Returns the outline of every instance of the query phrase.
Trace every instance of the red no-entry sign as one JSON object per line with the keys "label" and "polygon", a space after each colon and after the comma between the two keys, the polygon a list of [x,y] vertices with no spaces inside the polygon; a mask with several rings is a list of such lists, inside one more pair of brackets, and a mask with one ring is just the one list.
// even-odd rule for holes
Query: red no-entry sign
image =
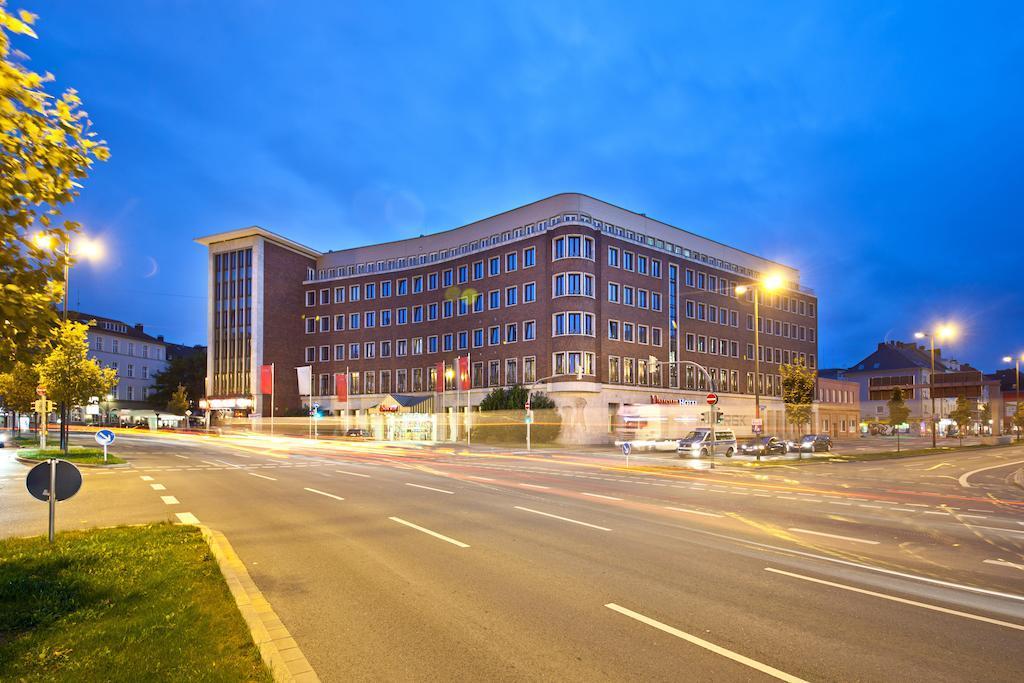
{"label": "red no-entry sign", "polygon": [[709,405],[716,405],[719,400],[718,394],[712,392],[707,394],[706,399],[706,403]]}

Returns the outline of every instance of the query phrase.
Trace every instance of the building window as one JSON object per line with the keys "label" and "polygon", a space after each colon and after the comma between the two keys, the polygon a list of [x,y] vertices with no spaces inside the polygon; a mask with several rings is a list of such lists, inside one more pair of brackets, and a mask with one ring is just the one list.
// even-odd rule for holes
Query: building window
{"label": "building window", "polygon": [[523,323],[523,337],[524,341],[531,341],[536,339],[536,320],[530,320]]}
{"label": "building window", "polygon": [[315,305],[316,301],[316,294],[314,290],[307,290],[305,293],[305,303],[306,307],[311,307]]}
{"label": "building window", "polygon": [[618,340],[620,337],[620,324],[618,320],[608,320],[608,338],[611,340]]}
{"label": "building window", "polygon": [[581,367],[584,375],[594,375],[594,354],[590,352],[570,351],[565,352],[557,352],[553,354],[553,375],[576,374]]}
{"label": "building window", "polygon": [[608,301],[612,303],[618,303],[620,298],[620,286],[618,283],[610,282],[608,284]]}
{"label": "building window", "polygon": [[484,343],[484,332],[483,328],[478,328],[473,331],[473,348],[479,348],[483,347]]}
{"label": "building window", "polygon": [[518,341],[518,323],[507,323],[506,326],[505,343],[514,343]]}
{"label": "building window", "polygon": [[473,263],[473,280],[478,280],[483,279],[484,275],[484,266],[483,261],[477,261]]}
{"label": "building window", "polygon": [[608,375],[608,381],[611,383],[619,383],[621,378],[620,373],[621,359],[616,356],[609,356]]}
{"label": "building window", "polygon": [[500,290],[492,290],[489,292],[488,299],[489,299],[488,304],[489,310],[495,310],[500,308],[501,302],[501,294]]}
{"label": "building window", "polygon": [[593,326],[594,315],[590,313],[572,311],[553,314],[553,336],[583,335],[588,336],[594,336]]}
{"label": "building window", "polygon": [[343,344],[337,344],[334,348],[334,361],[343,361],[345,355],[344,350],[345,348]]}
{"label": "building window", "polygon": [[536,262],[536,251],[535,247],[528,247],[523,250],[523,267],[526,268],[533,267]]}
{"label": "building window", "polygon": [[305,361],[308,363],[315,361],[315,347],[305,347]]}
{"label": "building window", "polygon": [[427,280],[427,289],[431,291],[438,289],[438,273],[434,272],[429,274]]}
{"label": "building window", "polygon": [[511,252],[506,254],[505,271],[508,272],[515,272],[518,268],[518,256],[517,252]]}
{"label": "building window", "polygon": [[583,296],[594,297],[594,279],[592,275],[578,272],[557,273],[553,278],[553,297],[568,296]]}
{"label": "building window", "polygon": [[531,383],[536,381],[536,358],[532,356],[523,358],[523,383]]}
{"label": "building window", "polygon": [[528,303],[536,301],[536,284],[533,282],[523,284],[523,299],[524,303]]}
{"label": "building window", "polygon": [[491,326],[488,330],[488,344],[492,346],[497,345],[501,343],[501,330],[500,326]]}
{"label": "building window", "polygon": [[505,294],[505,306],[508,307],[517,305],[518,301],[518,287],[514,286],[506,287]]}
{"label": "building window", "polygon": [[488,271],[490,276],[496,276],[500,274],[501,270],[501,258],[496,256],[489,259],[488,267]]}
{"label": "building window", "polygon": [[500,362],[497,360],[490,360],[488,366],[488,386],[498,386],[500,383]]}
{"label": "building window", "polygon": [[505,381],[506,385],[513,385],[518,383],[518,373],[517,371],[518,367],[517,359],[513,358],[505,360]]}
{"label": "building window", "polygon": [[593,252],[594,246],[593,238],[580,235],[567,235],[553,239],[553,259],[556,260],[564,258],[581,258],[593,260],[594,256]]}
{"label": "building window", "polygon": [[613,246],[609,246],[608,249],[607,266],[618,268],[620,265],[619,255],[620,253],[618,248]]}

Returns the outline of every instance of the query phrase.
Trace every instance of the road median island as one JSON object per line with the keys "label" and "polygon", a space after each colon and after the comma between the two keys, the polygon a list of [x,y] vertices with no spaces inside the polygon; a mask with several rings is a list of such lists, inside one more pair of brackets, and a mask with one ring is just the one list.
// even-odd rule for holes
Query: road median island
{"label": "road median island", "polygon": [[180,680],[273,681],[201,530],[192,526],[153,524],[58,533],[53,545],[44,537],[0,539],[0,676],[0,680],[33,681],[100,681]]}
{"label": "road median island", "polygon": [[113,455],[109,454],[104,462],[103,450],[99,448],[83,447],[71,447],[66,455],[60,448],[53,448],[42,449],[34,448],[22,448],[15,452],[15,456],[19,461],[30,464],[35,462],[44,461],[54,457],[71,462],[77,465],[117,465],[126,464],[126,461]]}

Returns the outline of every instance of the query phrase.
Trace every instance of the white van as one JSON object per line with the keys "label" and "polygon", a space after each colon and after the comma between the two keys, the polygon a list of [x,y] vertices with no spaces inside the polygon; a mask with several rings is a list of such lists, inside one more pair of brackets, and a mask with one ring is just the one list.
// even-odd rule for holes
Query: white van
{"label": "white van", "polygon": [[718,429],[713,432],[710,428],[697,428],[678,441],[677,452],[680,458],[685,458],[707,457],[713,454],[731,457],[737,452],[737,441],[734,431],[727,429]]}

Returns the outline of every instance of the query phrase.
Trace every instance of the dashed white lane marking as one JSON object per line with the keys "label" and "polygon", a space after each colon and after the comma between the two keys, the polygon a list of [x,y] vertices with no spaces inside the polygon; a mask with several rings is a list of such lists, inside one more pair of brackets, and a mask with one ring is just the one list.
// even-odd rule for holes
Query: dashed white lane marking
{"label": "dashed white lane marking", "polygon": [[1024,631],[1024,626],[960,611],[872,591],[856,587],[820,579],[773,568],[767,566],[766,571],[849,591],[877,597],[899,603],[923,608],[965,618],[993,624],[1017,630]]}
{"label": "dashed white lane marking", "polygon": [[241,466],[221,460],[217,460],[217,462],[227,466],[241,469]]}
{"label": "dashed white lane marking", "polygon": [[185,456],[177,454],[171,454],[175,457],[177,457],[183,459],[189,459],[188,456]]}
{"label": "dashed white lane marking", "polygon": [[467,544],[439,533],[417,525],[397,517],[389,517],[389,519],[396,522],[424,533],[454,545],[461,548],[468,548],[471,547]]}
{"label": "dashed white lane marking", "polygon": [[982,562],[985,563],[995,565],[1012,567],[1017,569],[1024,570],[1024,564],[1015,563],[999,559],[987,559]]}
{"label": "dashed white lane marking", "polygon": [[526,487],[547,490],[551,488],[549,486],[539,485],[534,484],[522,483],[521,486]]}
{"label": "dashed white lane marking", "polygon": [[200,462],[202,462],[206,464],[217,468],[218,464],[217,462],[206,461],[204,460]]}
{"label": "dashed white lane marking", "polygon": [[143,476],[140,476],[140,479],[144,481],[152,481],[155,479],[151,476],[145,475],[141,475]]}
{"label": "dashed white lane marking", "polygon": [[514,506],[514,508],[523,511],[556,519],[583,526],[605,531],[610,531],[612,529],[585,522],[528,508],[519,506]]}
{"label": "dashed white lane marking", "polygon": [[416,484],[407,482],[405,485],[422,489],[429,490],[446,494],[454,495],[453,491],[446,490],[423,485]]}
{"label": "dashed white lane marking", "polygon": [[315,489],[306,487],[304,487],[304,490],[321,495],[327,497],[342,501],[345,499],[342,497]]}
{"label": "dashed white lane marking", "polygon": [[187,524],[191,524],[196,525],[200,523],[197,517],[193,514],[189,512],[182,513],[175,513],[181,523]]}
{"label": "dashed white lane marking", "polygon": [[275,478],[260,474],[252,472],[247,472],[252,476],[257,477],[268,480],[273,481],[277,481],[277,479]]}
{"label": "dashed white lane marking", "polygon": [[158,491],[166,490],[166,487],[162,484],[156,483],[152,483],[154,484],[150,484],[151,488]]}
{"label": "dashed white lane marking", "polygon": [[495,479],[487,477],[485,477],[474,475],[468,475],[468,478],[485,481],[495,481]]}
{"label": "dashed white lane marking", "polygon": [[581,492],[581,495],[609,500],[622,501],[623,499],[617,497],[599,494],[586,492]]}
{"label": "dashed white lane marking", "polygon": [[702,511],[675,507],[669,506],[665,506],[665,509],[680,512],[705,516],[720,518],[724,516],[720,514]]}
{"label": "dashed white lane marking", "polygon": [[799,528],[789,528],[788,531],[807,534],[860,543],[875,545],[880,544],[876,541],[852,537],[821,532]]}
{"label": "dashed white lane marking", "polygon": [[160,496],[163,502],[168,505],[176,505],[180,502],[173,496]]}
{"label": "dashed white lane marking", "polygon": [[364,478],[371,478],[371,476],[366,474],[357,473],[348,471],[340,470],[333,470],[337,473],[345,474],[351,476],[359,477]]}
{"label": "dashed white lane marking", "polygon": [[605,607],[652,627],[696,645],[717,654],[788,683],[807,683],[801,679],[770,666],[749,658],[653,619],[613,603],[607,603]]}

